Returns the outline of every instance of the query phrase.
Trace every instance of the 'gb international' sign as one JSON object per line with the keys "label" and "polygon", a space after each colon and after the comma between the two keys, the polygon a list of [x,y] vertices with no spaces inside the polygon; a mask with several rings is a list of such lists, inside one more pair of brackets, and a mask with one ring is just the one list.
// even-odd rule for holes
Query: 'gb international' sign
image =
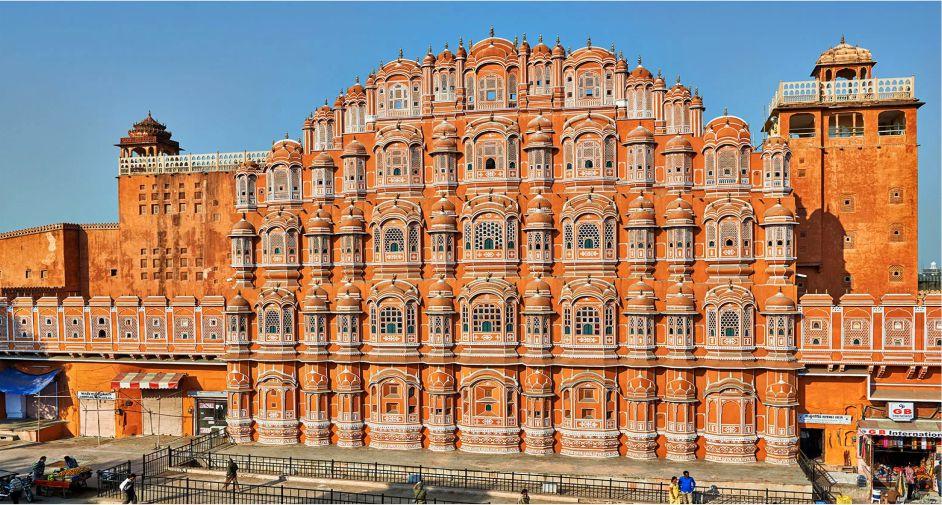
{"label": "'gb international' sign", "polygon": [[888,402],[887,409],[889,418],[895,421],[911,421],[914,417],[914,402]]}

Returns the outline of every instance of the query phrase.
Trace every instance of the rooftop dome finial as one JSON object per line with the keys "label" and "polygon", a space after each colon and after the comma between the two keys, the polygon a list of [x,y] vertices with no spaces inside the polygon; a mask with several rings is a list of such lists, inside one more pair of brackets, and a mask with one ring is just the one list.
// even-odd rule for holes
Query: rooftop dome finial
{"label": "rooftop dome finial", "polygon": [[355,78],[355,83],[359,84],[360,80],[359,76],[357,75]]}
{"label": "rooftop dome finial", "polygon": [[722,115],[727,116],[728,116],[728,108],[726,107],[724,107],[724,114]]}
{"label": "rooftop dome finial", "polygon": [[639,54],[637,58],[637,62],[639,67],[642,66],[642,56]]}
{"label": "rooftop dome finial", "polygon": [[494,37],[495,33],[494,34],[494,29],[493,25],[491,25],[489,31],[489,37]]}
{"label": "rooftop dome finial", "polygon": [[459,47],[463,47],[463,39],[461,36],[459,39]]}
{"label": "rooftop dome finial", "polygon": [[432,53],[432,45],[430,44],[429,43],[428,52],[427,54],[431,55]]}
{"label": "rooftop dome finial", "polygon": [[590,35],[588,36],[587,37],[587,47],[590,48],[591,48],[592,44],[591,37]]}
{"label": "rooftop dome finial", "polygon": [[560,38],[557,34],[556,39],[556,46],[560,46],[561,45],[560,42]]}
{"label": "rooftop dome finial", "polygon": [[285,134],[285,138],[286,140],[289,139],[289,132],[286,131]]}
{"label": "rooftop dome finial", "polygon": [[522,42],[527,42],[527,39],[525,31],[522,35]]}
{"label": "rooftop dome finial", "polygon": [[449,49],[449,45],[447,41],[444,44],[444,49],[447,50]]}
{"label": "rooftop dome finial", "polygon": [[699,92],[698,87],[695,87],[694,94],[694,96],[699,97]]}
{"label": "rooftop dome finial", "polygon": [[514,35],[513,45],[516,46],[518,45],[518,36]]}
{"label": "rooftop dome finial", "polygon": [[679,84],[681,83],[681,78],[680,74],[678,74],[676,79],[676,83]]}
{"label": "rooftop dome finial", "polygon": [[403,57],[403,49],[401,48],[399,48],[398,58],[400,61]]}
{"label": "rooftop dome finial", "polygon": [[610,52],[615,53],[615,46],[614,42],[613,42],[610,47]]}
{"label": "rooftop dome finial", "polygon": [[841,44],[845,44],[845,36],[843,33],[841,36],[840,42]]}
{"label": "rooftop dome finial", "polygon": [[538,37],[538,43],[543,43],[543,38],[542,34],[539,34]]}

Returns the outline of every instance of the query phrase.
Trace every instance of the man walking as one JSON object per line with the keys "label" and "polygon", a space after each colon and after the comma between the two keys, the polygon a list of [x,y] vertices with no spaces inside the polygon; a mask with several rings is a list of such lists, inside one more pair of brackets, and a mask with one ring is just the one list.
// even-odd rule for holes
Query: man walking
{"label": "man walking", "polygon": [[239,485],[238,481],[237,476],[238,467],[231,457],[228,460],[227,470],[225,483],[223,489],[227,489],[231,483],[234,490],[237,490]]}
{"label": "man walking", "polygon": [[425,489],[423,481],[421,479],[415,483],[413,490],[414,496],[414,502],[417,504],[423,504],[427,503],[427,490]]}
{"label": "man walking", "polygon": [[693,504],[693,493],[696,487],[696,481],[690,476],[689,471],[685,470],[679,480],[678,486],[680,493],[680,503],[685,504]]}
{"label": "man walking", "polygon": [[126,479],[119,485],[119,490],[125,494],[125,499],[122,504],[138,503],[135,488],[136,474],[130,473]]}
{"label": "man walking", "polygon": [[530,502],[530,498],[528,493],[528,489],[525,488],[521,490],[519,500],[518,498],[517,504],[529,504]]}

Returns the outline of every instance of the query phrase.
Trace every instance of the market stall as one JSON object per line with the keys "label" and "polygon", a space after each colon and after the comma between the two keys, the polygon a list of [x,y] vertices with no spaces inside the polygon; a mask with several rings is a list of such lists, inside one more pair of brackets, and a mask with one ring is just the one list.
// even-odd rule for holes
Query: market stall
{"label": "market stall", "polygon": [[904,494],[905,488],[907,467],[910,467],[915,481],[914,487],[917,494],[933,491],[935,459],[942,456],[942,422],[931,420],[920,420],[909,422],[898,422],[890,420],[877,419],[875,420],[863,420],[858,423],[858,470],[861,475],[867,476],[873,491],[882,491],[884,495]]}

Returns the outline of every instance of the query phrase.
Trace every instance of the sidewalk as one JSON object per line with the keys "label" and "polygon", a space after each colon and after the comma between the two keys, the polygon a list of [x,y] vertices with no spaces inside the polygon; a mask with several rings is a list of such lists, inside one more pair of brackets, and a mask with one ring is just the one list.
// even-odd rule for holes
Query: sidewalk
{"label": "sidewalk", "polygon": [[426,450],[402,451],[361,448],[354,449],[331,446],[313,448],[301,445],[271,446],[252,443],[227,447],[216,452],[271,457],[330,460],[402,465],[419,465],[431,467],[469,469],[489,471],[542,473],[654,482],[669,481],[670,477],[688,470],[701,486],[712,486],[787,491],[810,492],[811,486],[798,465],[784,466],[761,463],[747,464],[727,464],[701,461],[675,462],[665,460],[639,461],[626,458],[595,459],[570,457],[560,455],[534,456],[523,454],[499,455],[476,454],[457,451],[441,453]]}

